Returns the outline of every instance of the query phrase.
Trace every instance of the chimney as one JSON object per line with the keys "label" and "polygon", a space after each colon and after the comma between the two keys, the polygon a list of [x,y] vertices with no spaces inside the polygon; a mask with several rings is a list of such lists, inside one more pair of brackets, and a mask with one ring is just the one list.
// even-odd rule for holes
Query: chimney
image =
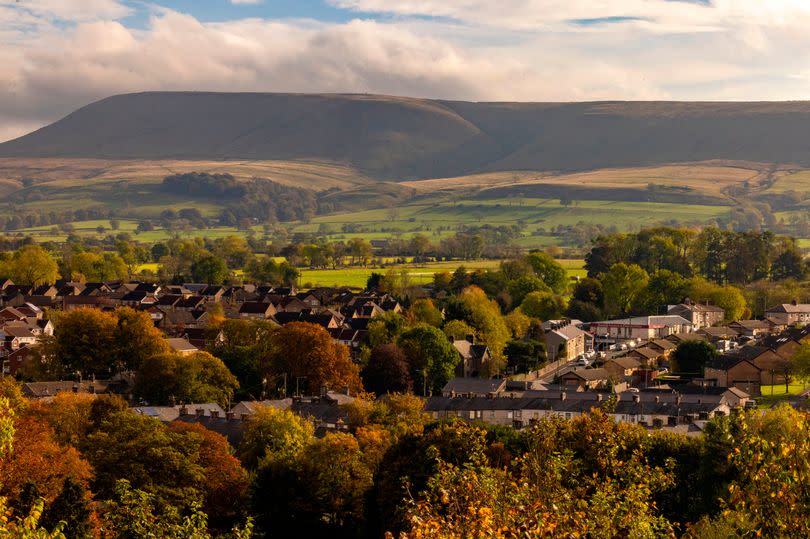
{"label": "chimney", "polygon": [[219,417],[219,413],[218,410],[211,410],[210,413],[210,417],[216,419]]}
{"label": "chimney", "polygon": [[188,410],[186,406],[182,404],[179,410],[179,414],[180,416],[184,416],[188,415]]}
{"label": "chimney", "polygon": [[349,385],[345,385],[344,388],[344,393],[346,396],[350,396],[350,389]]}
{"label": "chimney", "polygon": [[791,302],[791,305],[795,306],[798,305],[798,300],[794,298]]}
{"label": "chimney", "polygon": [[451,335],[452,336],[448,336],[448,339],[451,344],[453,344],[455,340],[455,338]]}
{"label": "chimney", "polygon": [[204,415],[205,410],[202,408],[196,408],[195,411],[197,417],[203,417]]}
{"label": "chimney", "polygon": [[234,412],[230,411],[225,414],[227,420],[230,421],[234,420],[235,415]]}
{"label": "chimney", "polygon": [[467,335],[466,336],[466,340],[471,344],[475,344],[475,338],[474,334],[469,334]]}
{"label": "chimney", "polygon": [[560,394],[560,400],[562,401],[566,400],[567,396],[567,393],[564,391],[563,390]]}
{"label": "chimney", "polygon": [[633,402],[637,403],[640,402],[640,395],[636,394],[634,394],[633,397]]}

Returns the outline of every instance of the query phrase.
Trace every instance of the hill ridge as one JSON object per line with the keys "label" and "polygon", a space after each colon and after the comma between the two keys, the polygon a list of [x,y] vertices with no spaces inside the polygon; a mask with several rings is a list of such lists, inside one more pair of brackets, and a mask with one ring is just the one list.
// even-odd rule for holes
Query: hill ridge
{"label": "hill ridge", "polygon": [[305,160],[345,165],[378,180],[406,180],[454,176],[508,170],[574,171],[714,160],[745,161],[810,166],[810,101],[769,102],[705,101],[478,102],[350,93],[328,94],[238,92],[186,92],[140,92],[111,96],[77,109],[58,121],[15,140],[0,144],[0,157],[75,157],[109,159]]}

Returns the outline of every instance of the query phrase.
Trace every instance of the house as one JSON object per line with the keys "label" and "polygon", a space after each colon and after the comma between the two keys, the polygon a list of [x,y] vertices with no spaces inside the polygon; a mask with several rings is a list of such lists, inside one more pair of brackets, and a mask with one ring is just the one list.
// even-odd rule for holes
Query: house
{"label": "house", "polygon": [[475,344],[473,336],[463,340],[454,340],[452,344],[462,358],[456,368],[456,376],[463,377],[478,377],[485,374],[494,374],[490,372],[493,362],[493,357],[487,345],[483,344]]}
{"label": "house", "polygon": [[191,295],[193,296],[181,297],[174,305],[174,309],[178,310],[193,311],[197,310],[204,309],[206,301],[205,297],[197,295]]}
{"label": "house", "polygon": [[22,391],[23,395],[31,399],[42,400],[50,399],[60,393],[69,392],[78,393],[101,394],[124,394],[129,390],[129,385],[126,381],[120,380],[84,380],[82,381],[59,381],[37,382],[30,382],[22,384]]}
{"label": "house", "polygon": [[208,328],[184,328],[181,333],[180,337],[189,341],[189,343],[199,349],[211,348],[224,342],[224,335],[223,330],[215,331]]}
{"label": "house", "polygon": [[199,350],[196,346],[192,345],[189,341],[183,338],[169,338],[167,340],[170,348],[176,353],[184,356],[193,354]]}
{"label": "house", "polygon": [[665,339],[656,339],[648,342],[645,346],[650,349],[657,352],[662,358],[668,358],[677,346],[670,341]]}
{"label": "house", "polygon": [[577,327],[570,321],[560,321],[549,326],[549,328],[543,335],[546,346],[547,354],[549,361],[553,361],[564,358],[569,359],[573,359],[585,353],[586,351],[586,333]]}
{"label": "house", "polygon": [[277,312],[276,308],[271,303],[255,302],[245,302],[240,307],[238,311],[240,318],[254,320],[266,320],[272,318]]}
{"label": "house", "polygon": [[506,385],[506,379],[485,379],[475,378],[455,377],[448,381],[442,389],[442,395],[446,397],[454,397],[458,396],[465,397],[492,397],[504,392]]}
{"label": "house", "polygon": [[610,378],[610,374],[605,368],[597,368],[593,369],[575,369],[563,374],[560,378],[560,383],[562,386],[588,389],[594,389],[608,383]]}
{"label": "house", "polygon": [[710,343],[715,343],[719,341],[732,340],[736,340],[739,336],[738,331],[727,326],[721,326],[715,327],[704,328],[698,331],[698,334],[705,336]]}
{"label": "house", "polygon": [[656,339],[665,338],[671,335],[677,335],[692,332],[692,323],[680,316],[674,315],[662,315],[660,316],[644,316],[604,321],[590,322],[590,331],[594,334],[597,345],[606,345],[631,340],[642,340],[646,341]]}
{"label": "house", "polygon": [[649,366],[655,366],[663,355],[660,351],[652,347],[644,346],[628,351],[625,356],[637,359],[641,364]]}
{"label": "house", "polygon": [[353,358],[354,359],[359,354],[361,345],[368,331],[363,331],[346,328],[330,328],[328,330],[333,340],[343,345],[348,347]]}
{"label": "house", "polygon": [[776,335],[764,338],[763,340],[759,342],[760,346],[768,348],[785,360],[790,360],[802,345],[788,335]]}
{"label": "house", "polygon": [[771,330],[771,326],[768,322],[761,320],[739,320],[741,321],[736,321],[729,324],[729,328],[737,331],[740,336],[744,336],[756,338],[762,336],[770,334]]}
{"label": "house", "polygon": [[810,304],[799,304],[796,300],[788,304],[783,304],[767,309],[765,313],[765,317],[784,324],[788,326],[797,325],[806,325],[810,320]]}
{"label": "house", "polygon": [[154,304],[158,301],[154,295],[146,291],[140,290],[136,290],[127,293],[118,300],[121,305],[137,308]]}
{"label": "house", "polygon": [[640,368],[641,363],[637,358],[629,356],[607,359],[603,364],[603,368],[609,373],[609,377],[617,381],[625,381],[630,379],[635,371]]}
{"label": "house", "polygon": [[237,417],[245,418],[256,413],[256,411],[263,407],[269,406],[281,410],[288,410],[292,404],[292,398],[285,398],[283,399],[255,401],[242,401],[233,406],[230,411]]}
{"label": "house", "polygon": [[171,406],[137,406],[130,409],[137,414],[155,418],[165,423],[170,423],[178,419],[181,414],[186,415],[190,412],[196,415],[212,417],[225,416],[225,412],[217,403],[203,403],[195,404],[182,404]]}
{"label": "house", "polygon": [[688,301],[681,304],[668,306],[667,311],[667,315],[677,315],[691,322],[693,330],[694,331],[704,328],[713,326],[723,321],[725,314],[725,310],[719,307],[707,304],[696,304]]}
{"label": "house", "polygon": [[25,367],[29,360],[36,357],[36,351],[34,346],[26,346],[10,352],[3,358],[2,365],[2,371],[3,375],[14,376],[21,369]]}
{"label": "house", "polygon": [[742,357],[736,357],[732,355],[725,355],[712,361],[704,367],[704,379],[715,380],[717,387],[737,388],[752,396],[757,396],[761,395],[762,375],[762,370],[752,362]]}
{"label": "house", "polygon": [[13,351],[25,346],[30,346],[36,344],[37,338],[28,327],[23,327],[7,325],[0,329],[0,336],[3,340],[5,350]]}

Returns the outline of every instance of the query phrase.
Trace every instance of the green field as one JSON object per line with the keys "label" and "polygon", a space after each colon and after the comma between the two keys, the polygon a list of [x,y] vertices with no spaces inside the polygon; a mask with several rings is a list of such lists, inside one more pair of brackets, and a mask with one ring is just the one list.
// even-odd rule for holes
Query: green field
{"label": "green field", "polygon": [[[623,231],[637,230],[641,227],[667,223],[702,224],[728,213],[728,207],[637,202],[581,201],[569,207],[561,206],[558,200],[544,199],[496,199],[479,201],[467,200],[456,202],[421,202],[404,205],[394,210],[382,209],[317,216],[308,223],[291,223],[287,225],[291,233],[316,234],[332,241],[345,241],[358,237],[369,240],[397,237],[406,239],[416,234],[426,234],[436,243],[455,234],[464,227],[491,226],[518,226],[522,231],[514,243],[525,248],[542,248],[560,244],[561,237],[551,233],[559,227],[573,226],[581,223],[614,226]],[[121,219],[119,231],[131,233],[139,241],[149,243],[166,240],[177,233],[157,228],[152,231],[135,234],[138,220]],[[107,219],[73,223],[74,233],[86,237],[97,237],[115,232]],[[247,231],[229,227],[213,227],[179,232],[181,237],[198,237],[217,238],[232,235],[246,235]],[[31,235],[39,241],[64,241],[67,235],[50,225],[23,229],[14,232]],[[362,226],[361,231],[349,232],[346,225]],[[255,226],[253,232],[261,235],[263,227]],[[100,235],[97,229],[100,226],[105,229]]]}
{"label": "green field", "polygon": [[[302,287],[319,286],[347,286],[361,288],[365,287],[367,279],[374,272],[383,273],[389,270],[401,271],[406,270],[413,284],[425,284],[431,282],[435,273],[445,271],[454,272],[460,265],[469,270],[482,269],[496,269],[500,263],[497,259],[478,261],[463,262],[457,261],[420,264],[393,265],[376,268],[371,267],[363,268],[344,268],[333,270],[302,270],[299,282]],[[586,273],[584,269],[584,260],[560,260],[559,262],[566,268],[571,276],[584,276]]]}

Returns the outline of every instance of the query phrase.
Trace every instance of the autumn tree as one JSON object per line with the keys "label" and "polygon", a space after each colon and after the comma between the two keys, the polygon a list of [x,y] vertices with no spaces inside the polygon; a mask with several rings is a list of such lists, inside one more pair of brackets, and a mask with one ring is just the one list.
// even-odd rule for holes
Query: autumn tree
{"label": "autumn tree", "polygon": [[380,395],[390,392],[408,392],[412,386],[412,381],[409,373],[407,357],[397,345],[392,343],[380,345],[372,349],[368,363],[361,373],[366,390]]}
{"label": "autumn tree", "polygon": [[432,300],[428,299],[418,299],[413,302],[407,312],[406,317],[412,324],[417,323],[422,323],[438,327],[442,326],[443,320],[442,313],[436,308]]}
{"label": "autumn tree", "polygon": [[306,387],[309,392],[318,392],[323,388],[341,389],[347,387],[352,391],[359,391],[362,387],[358,368],[349,358],[348,350],[344,345],[335,342],[324,328],[318,325],[301,322],[296,322],[285,325],[272,334],[271,370],[275,374],[286,375],[288,380],[301,380],[305,383],[298,387]]}
{"label": "autumn tree", "polygon": [[22,247],[13,254],[11,258],[3,263],[3,269],[8,278],[18,284],[38,285],[55,283],[59,276],[58,267],[56,262],[47,251],[37,244],[30,244]]}
{"label": "autumn tree", "polygon": [[61,492],[65,478],[69,477],[86,486],[92,474],[91,468],[75,448],[60,445],[56,440],[52,428],[43,420],[32,417],[21,416],[15,421],[12,451],[0,460],[0,494],[7,497],[13,502],[18,500],[24,486],[28,483],[36,485],[39,494],[49,503]]}
{"label": "autumn tree", "polygon": [[263,461],[268,459],[272,460],[289,461],[295,459],[314,436],[314,428],[310,422],[287,410],[282,410],[269,406],[261,406],[250,418],[245,425],[245,429],[242,441],[240,445],[240,457],[245,466],[253,470]]}
{"label": "autumn tree", "polygon": [[466,315],[464,321],[476,329],[479,338],[488,345],[495,361],[494,370],[491,374],[495,374],[504,364],[503,349],[510,336],[502,315],[500,308],[496,301],[489,299],[481,289],[471,285],[462,291],[458,299]]}
{"label": "autumn tree", "polygon": [[115,344],[114,354],[117,358],[116,363],[124,365],[128,370],[138,370],[145,360],[155,355],[167,353],[170,349],[163,333],[155,327],[154,323],[147,313],[125,307],[115,310],[116,326],[113,336]]}
{"label": "autumn tree", "polygon": [[232,400],[234,390],[238,387],[238,382],[221,360],[206,352],[199,351],[189,355],[183,355],[170,352],[150,357],[144,360],[136,376],[133,395],[153,405],[166,405],[172,402],[198,403],[203,402],[215,402],[224,407]]}
{"label": "autumn tree", "polygon": [[225,530],[244,520],[247,511],[249,481],[247,472],[233,454],[228,441],[221,435],[206,428],[201,425],[177,421],[169,425],[170,430],[201,440],[197,457],[205,477],[203,488],[205,495],[203,508],[210,520],[210,524],[214,529]]}

